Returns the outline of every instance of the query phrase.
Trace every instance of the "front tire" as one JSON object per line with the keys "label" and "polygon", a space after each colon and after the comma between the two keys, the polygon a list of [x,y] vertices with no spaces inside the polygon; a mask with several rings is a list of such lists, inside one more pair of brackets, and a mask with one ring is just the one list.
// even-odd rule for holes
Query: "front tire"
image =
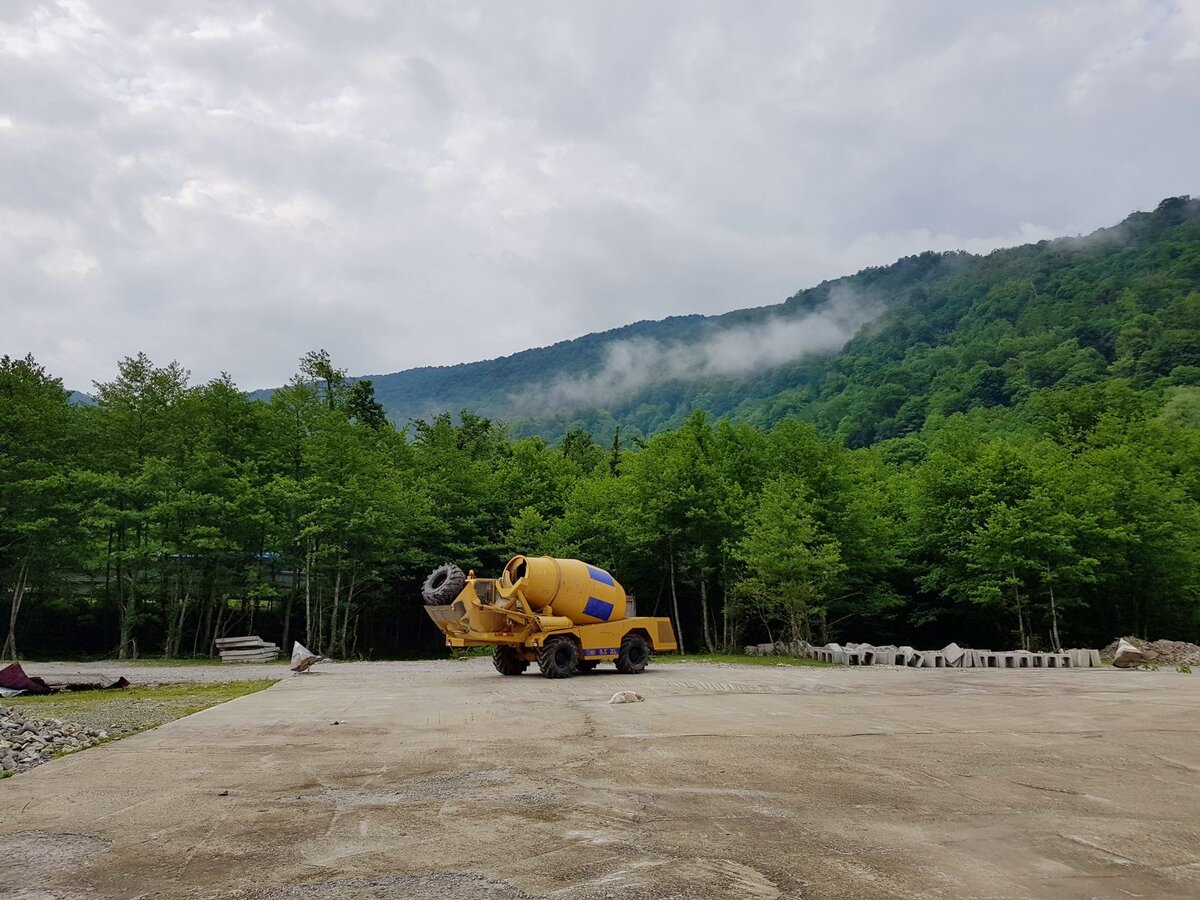
{"label": "front tire", "polygon": [[644,637],[634,632],[626,635],[622,641],[616,663],[616,667],[619,672],[626,674],[640,674],[645,669],[650,657],[650,648]]}
{"label": "front tire", "polygon": [[522,674],[528,667],[529,661],[521,657],[513,647],[505,646],[497,646],[493,648],[492,657],[493,665],[500,674],[507,676],[514,676]]}
{"label": "front tire", "polygon": [[579,663],[579,655],[577,647],[571,639],[566,637],[556,637],[546,641],[539,654],[538,661],[542,674],[549,678],[568,678],[574,674]]}

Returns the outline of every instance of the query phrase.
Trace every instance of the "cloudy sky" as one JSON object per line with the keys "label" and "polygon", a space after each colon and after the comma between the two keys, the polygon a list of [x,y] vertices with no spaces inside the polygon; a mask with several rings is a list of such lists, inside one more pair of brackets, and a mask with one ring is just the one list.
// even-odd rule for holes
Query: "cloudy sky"
{"label": "cloudy sky", "polygon": [[1200,192],[1200,2],[1189,0],[753,2],[505,2],[99,0],[5,1],[0,4],[0,353],[33,354],[74,388],[113,376],[116,358],[144,350],[160,363],[176,358],[202,380],[227,370],[246,389],[282,383],[306,349],[324,347],[358,375],[491,357],[640,319],[773,303],[815,282],[927,248],[983,249],[1100,227],[1170,195]]}

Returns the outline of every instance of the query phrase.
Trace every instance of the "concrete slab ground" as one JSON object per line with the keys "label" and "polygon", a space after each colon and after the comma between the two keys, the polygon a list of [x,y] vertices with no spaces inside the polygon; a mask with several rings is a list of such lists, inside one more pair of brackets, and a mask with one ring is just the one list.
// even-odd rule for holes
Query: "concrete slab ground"
{"label": "concrete slab ground", "polygon": [[[0,782],[0,896],[30,898],[525,898],[1200,897],[1200,680],[1166,671],[849,668],[831,669],[663,663],[639,677],[600,672],[564,681],[501,677],[481,661],[329,665],[261,692]],[[611,693],[631,687],[647,695],[644,703],[608,705]],[[174,670],[174,679],[207,678],[212,670]]]}

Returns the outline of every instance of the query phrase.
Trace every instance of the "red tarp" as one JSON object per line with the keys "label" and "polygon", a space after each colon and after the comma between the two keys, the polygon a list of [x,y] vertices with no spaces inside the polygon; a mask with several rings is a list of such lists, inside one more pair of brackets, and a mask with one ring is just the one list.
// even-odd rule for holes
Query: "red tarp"
{"label": "red tarp", "polygon": [[31,694],[48,694],[52,690],[42,678],[27,676],[20,664],[15,662],[0,670],[0,686],[7,689],[24,691]]}
{"label": "red tarp", "polygon": [[129,682],[122,675],[115,678],[104,675],[67,675],[48,684],[43,678],[27,675],[19,663],[14,663],[0,670],[0,687],[12,690],[23,691],[30,694],[45,694],[65,690],[70,691],[104,689],[120,689],[128,686]]}

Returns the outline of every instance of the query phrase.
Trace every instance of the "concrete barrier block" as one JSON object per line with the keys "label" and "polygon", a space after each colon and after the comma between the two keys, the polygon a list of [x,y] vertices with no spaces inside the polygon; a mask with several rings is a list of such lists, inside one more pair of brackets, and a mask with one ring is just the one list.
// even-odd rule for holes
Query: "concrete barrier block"
{"label": "concrete barrier block", "polygon": [[1087,651],[1089,655],[1090,663],[1091,667],[1100,667],[1102,664],[1099,650],[1091,649]]}
{"label": "concrete barrier block", "polygon": [[964,650],[955,643],[952,642],[940,651],[946,665],[952,666],[957,665],[964,655]]}

